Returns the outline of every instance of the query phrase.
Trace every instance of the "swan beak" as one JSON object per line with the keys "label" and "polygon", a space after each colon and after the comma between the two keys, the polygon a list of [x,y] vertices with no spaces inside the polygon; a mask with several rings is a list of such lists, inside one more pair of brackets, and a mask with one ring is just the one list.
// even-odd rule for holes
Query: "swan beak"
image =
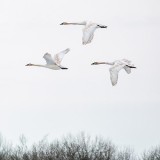
{"label": "swan beak", "polygon": [[94,62],[90,65],[96,65],[96,62]]}
{"label": "swan beak", "polygon": [[59,25],[64,25],[68,23],[65,22],[63,22]]}
{"label": "swan beak", "polygon": [[24,65],[26,66],[31,66],[33,64],[30,63],[28,64]]}

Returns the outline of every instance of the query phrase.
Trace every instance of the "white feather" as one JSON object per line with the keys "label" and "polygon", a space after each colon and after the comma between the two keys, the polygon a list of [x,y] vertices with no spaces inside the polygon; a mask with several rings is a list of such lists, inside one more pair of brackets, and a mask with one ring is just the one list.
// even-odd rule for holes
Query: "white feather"
{"label": "white feather", "polygon": [[130,63],[132,62],[126,59],[121,59],[123,60],[117,60],[111,63],[107,62],[95,62],[91,64],[104,64],[111,65],[113,66],[109,69],[110,73],[110,77],[112,85],[115,86],[117,84],[118,80],[118,75],[120,70],[123,69],[129,74],[130,72],[131,74],[131,68],[129,68],[134,66],[134,65]]}

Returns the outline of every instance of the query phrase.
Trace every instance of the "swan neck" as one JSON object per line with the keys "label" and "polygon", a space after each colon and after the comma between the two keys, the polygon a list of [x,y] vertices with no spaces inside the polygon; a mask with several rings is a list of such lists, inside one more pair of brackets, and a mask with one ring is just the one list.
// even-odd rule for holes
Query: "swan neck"
{"label": "swan neck", "polygon": [[102,64],[113,65],[113,63],[107,62],[98,62],[98,64]]}
{"label": "swan neck", "polygon": [[78,23],[66,23],[69,25],[86,25],[86,22],[80,22]]}
{"label": "swan neck", "polygon": [[108,65],[114,65],[114,63],[108,62],[104,62]]}
{"label": "swan neck", "polygon": [[36,64],[32,64],[32,66],[43,67],[47,67],[44,65]]}

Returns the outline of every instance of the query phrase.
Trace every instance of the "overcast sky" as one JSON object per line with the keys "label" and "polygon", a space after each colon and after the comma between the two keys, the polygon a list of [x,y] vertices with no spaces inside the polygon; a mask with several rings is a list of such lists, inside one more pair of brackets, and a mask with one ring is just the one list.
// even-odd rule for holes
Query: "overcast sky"
{"label": "overcast sky", "polygon": [[[154,0],[76,0],[0,0],[0,51],[1,55],[0,68],[0,131],[5,138],[15,143],[21,134],[25,135],[30,143],[38,141],[47,134],[52,139],[65,135],[68,133],[76,134],[83,131],[92,136],[99,135],[105,138],[109,138],[116,144],[120,146],[130,146],[140,151],[155,145],[160,144],[160,130],[159,126],[160,118],[160,87],[159,83],[160,79],[159,71],[160,65],[159,61],[160,57],[160,0]],[[124,58],[131,60],[138,69],[133,69],[129,76],[124,70],[120,72],[117,86],[112,87],[109,76],[109,66],[91,66],[90,64],[95,61],[112,61]],[[48,69],[35,67],[24,67],[28,63],[45,64],[43,57],[44,53],[48,52],[54,54],[69,47],[72,50],[63,58],[62,65],[68,67],[68,70],[60,70],[56,71]],[[84,46],[82,44],[82,26],[60,26],[59,24],[64,21],[71,22],[80,22],[85,20],[90,20],[108,26],[108,29],[97,29],[92,43]]]}

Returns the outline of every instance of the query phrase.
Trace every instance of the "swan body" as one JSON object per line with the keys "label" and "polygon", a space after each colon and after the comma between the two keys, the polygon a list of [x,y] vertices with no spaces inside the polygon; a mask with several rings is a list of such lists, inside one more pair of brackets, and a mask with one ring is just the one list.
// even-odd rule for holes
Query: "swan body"
{"label": "swan body", "polygon": [[54,57],[51,56],[51,54],[47,53],[44,54],[43,58],[45,59],[46,63],[46,65],[34,64],[32,64],[30,63],[25,66],[32,66],[43,67],[55,70],[65,69],[69,69],[67,68],[62,66],[61,63],[62,60],[65,54],[66,54],[71,50],[68,48],[65,50],[61,51],[61,52],[54,55]]}
{"label": "swan body", "polygon": [[94,33],[97,28],[107,28],[107,26],[91,22],[83,21],[84,22],[76,23],[70,23],[64,22],[59,25],[83,25],[85,26],[83,30],[82,44],[85,45],[89,43],[91,43],[92,40],[94,36]]}
{"label": "swan body", "polygon": [[112,85],[115,86],[117,84],[118,78],[118,74],[121,69],[124,69],[129,75],[131,72],[131,68],[137,68],[132,64],[130,63],[132,62],[126,59],[121,59],[123,60],[117,60],[113,62],[95,62],[91,64],[93,65],[95,65],[104,64],[110,65],[113,66],[109,69],[110,73],[110,77]]}

